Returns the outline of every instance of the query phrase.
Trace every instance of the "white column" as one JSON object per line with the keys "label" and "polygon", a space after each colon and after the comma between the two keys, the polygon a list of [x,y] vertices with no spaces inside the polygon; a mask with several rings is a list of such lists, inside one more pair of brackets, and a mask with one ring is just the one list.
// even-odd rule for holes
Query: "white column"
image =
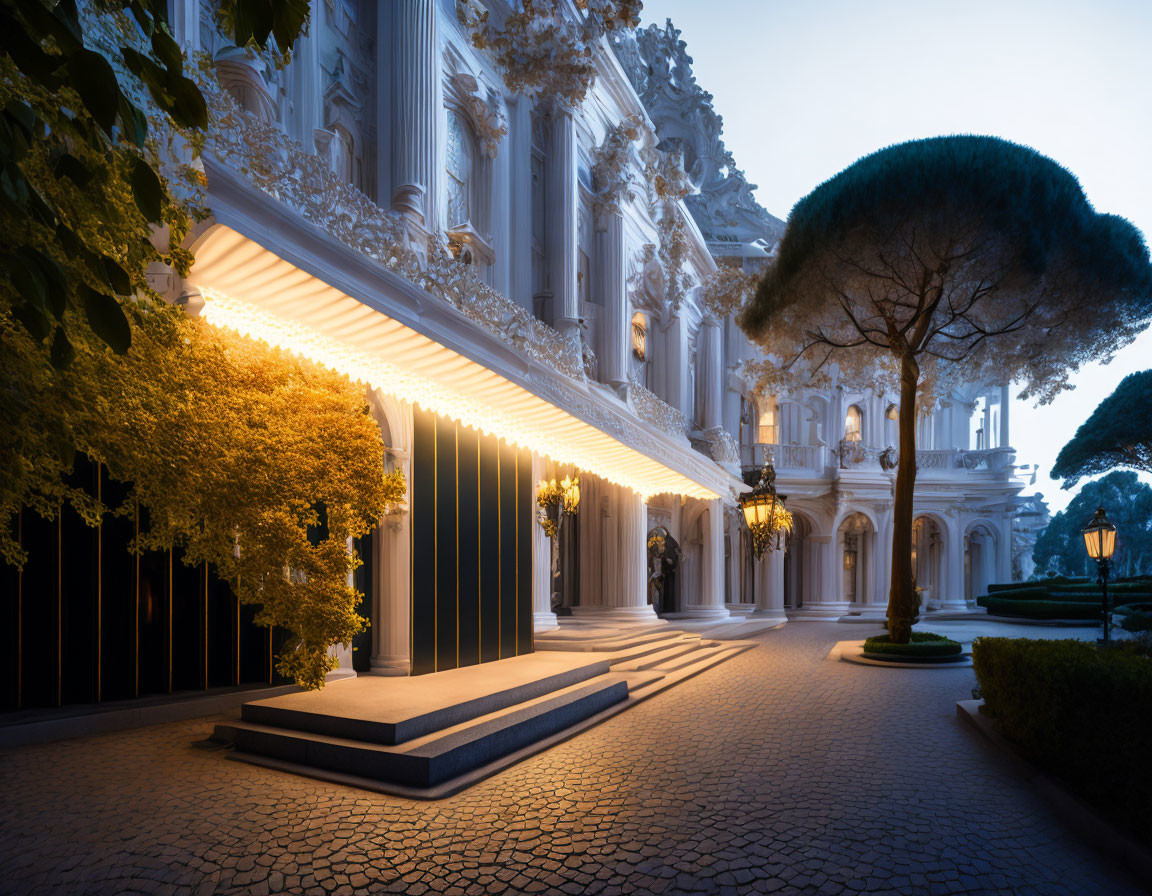
{"label": "white column", "polygon": [[1011,518],[1005,513],[999,521],[996,543],[996,553],[994,565],[994,578],[989,582],[1006,583],[1011,581]]}
{"label": "white column", "polygon": [[[531,101],[528,97],[520,96],[509,104],[509,133],[506,139],[511,190],[510,227],[507,237],[510,269],[509,296],[519,305],[531,314],[533,310],[532,275],[532,216]],[[504,235],[497,231],[497,239],[504,239]]]}
{"label": "white column", "polygon": [[627,386],[631,327],[627,289],[627,272],[625,262],[624,224],[622,215],[616,211],[608,211],[601,215],[600,225],[596,234],[596,271],[599,277],[601,302],[604,310],[601,319],[601,340],[600,373],[602,381],[618,391]]}
{"label": "white column", "polygon": [[676,312],[663,331],[663,345],[656,358],[660,368],[664,391],[661,396],[666,402],[689,416],[691,412],[691,398],[688,394],[688,364],[692,363],[689,353],[687,322],[681,312]]}
{"label": "white column", "polygon": [[759,561],[754,561],[754,574],[756,601],[756,609],[753,616],[757,618],[767,618],[776,619],[782,622],[787,620],[784,605],[784,576],[785,550],[768,550]]}
{"label": "white column", "polygon": [[723,363],[722,331],[719,320],[709,314],[703,320],[698,338],[699,354],[697,361],[697,377],[703,377],[703,389],[702,428],[706,433],[722,427]]}
{"label": "white column", "polygon": [[[372,643],[371,670],[373,674],[408,675],[411,667],[410,643],[411,629],[411,550],[410,511],[385,516],[376,532],[373,553],[376,604],[375,621],[371,629]],[[408,487],[405,506],[411,508],[411,460],[407,451],[396,450],[394,459],[404,472]]]}
{"label": "white column", "polygon": [[871,560],[873,571],[872,581],[873,585],[868,596],[868,604],[877,607],[886,607],[888,603],[891,575],[891,559],[893,535],[892,510],[888,509],[877,513],[877,531],[871,541]]}
{"label": "white column", "polygon": [[[599,539],[586,550],[584,539],[586,529],[581,529],[581,606],[574,608],[574,614],[583,617],[594,617],[615,623],[653,623],[658,619],[647,600],[647,508],[641,496],[629,489],[601,482],[599,486],[601,494],[606,497],[607,506],[599,527]],[[585,604],[586,585],[583,577],[586,569],[598,577],[598,604]],[[585,553],[597,554],[597,562],[584,565]]]}
{"label": "white column", "polygon": [[1005,448],[1010,446],[1009,411],[1009,405],[1010,401],[1009,392],[1009,386],[1006,384],[1000,387],[1000,408],[999,431],[999,447]]}
{"label": "white column", "polygon": [[[557,618],[552,609],[551,597],[554,586],[551,567],[551,541],[545,534],[542,526],[533,517],[532,526],[532,580],[533,630],[537,632],[549,631],[557,627]],[[545,478],[546,460],[535,453],[532,460],[532,487],[535,491],[538,482]]]}
{"label": "white column", "polygon": [[577,225],[578,221],[577,142],[575,123],[571,113],[558,107],[553,116],[551,158],[548,165],[549,189],[548,227],[549,283],[553,299],[553,325],[570,340],[578,340],[580,332],[577,284]]}
{"label": "white column", "polygon": [[806,553],[810,553],[809,574],[803,608],[801,612],[803,616],[832,618],[842,616],[850,606],[843,596],[843,579],[842,574],[843,554],[834,550],[839,540],[835,535],[811,535],[806,540]]}
{"label": "white column", "polygon": [[683,615],[687,617],[723,620],[730,617],[725,605],[724,556],[723,534],[724,514],[721,499],[708,500],[705,515],[702,520],[703,540],[701,555],[701,587],[695,604],[688,604],[683,607]]}
{"label": "white column", "polygon": [[392,206],[431,233],[437,233],[439,228],[438,155],[437,132],[442,111],[440,68],[440,52],[437,30],[435,0],[400,0],[392,4],[393,20],[392,60],[394,96],[392,129]]}
{"label": "white column", "polygon": [[952,526],[946,526],[940,530],[942,539],[940,563],[941,567],[939,576],[940,590],[938,598],[941,609],[951,611],[964,610],[966,606],[963,577],[964,563],[963,533]]}

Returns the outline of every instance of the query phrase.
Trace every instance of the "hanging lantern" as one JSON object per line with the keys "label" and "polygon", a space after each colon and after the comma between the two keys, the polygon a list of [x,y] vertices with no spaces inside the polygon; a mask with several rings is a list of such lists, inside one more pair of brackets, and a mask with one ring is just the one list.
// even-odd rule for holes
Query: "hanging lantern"
{"label": "hanging lantern", "polygon": [[756,558],[760,559],[765,551],[770,548],[774,538],[776,543],[774,549],[780,549],[783,545],[783,538],[792,528],[792,514],[785,508],[785,498],[777,494],[775,487],[776,476],[772,454],[769,453],[759,481],[752,491],[739,496],[738,502],[753,538],[753,547]]}

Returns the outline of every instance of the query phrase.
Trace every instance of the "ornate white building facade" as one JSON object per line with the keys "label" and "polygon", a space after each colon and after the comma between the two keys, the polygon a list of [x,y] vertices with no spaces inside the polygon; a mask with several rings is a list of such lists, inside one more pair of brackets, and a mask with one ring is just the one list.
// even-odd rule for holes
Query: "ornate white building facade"
{"label": "ornate white building facade", "polygon": [[[156,288],[219,324],[250,332],[366,381],[392,464],[406,470],[410,492],[405,510],[383,521],[365,551],[373,671],[405,674],[469,664],[531,650],[533,634],[584,619],[652,622],[661,615],[719,621],[752,614],[771,619],[826,617],[882,609],[887,597],[894,470],[887,469],[898,410],[888,396],[839,391],[756,395],[744,375],[744,363],[760,357],[714,292],[723,266],[753,272],[768,261],[784,226],[760,207],[722,140],[721,120],[692,75],[690,57],[672,26],[594,34],[587,44],[595,75],[589,90],[570,84],[557,92],[509,91],[506,68],[475,40],[479,14],[498,27],[512,11],[505,2],[313,0],[311,26],[283,69],[227,43],[206,0],[171,0],[173,29],[189,53],[202,53],[215,83],[206,88],[220,124],[203,157],[212,217],[193,234],[197,263],[184,282],[157,265]],[[964,609],[992,582],[1012,573],[1012,520],[1018,491],[1006,386],[974,384],[919,421],[915,564],[929,608]],[[770,450],[797,526],[788,549],[755,562],[735,499]],[[575,522],[561,530],[559,576],[552,578],[549,541],[535,519],[535,482],[579,470],[583,498]],[[662,591],[649,587],[648,535],[661,526],[678,550]],[[564,14],[572,28],[585,20],[574,4]]]}

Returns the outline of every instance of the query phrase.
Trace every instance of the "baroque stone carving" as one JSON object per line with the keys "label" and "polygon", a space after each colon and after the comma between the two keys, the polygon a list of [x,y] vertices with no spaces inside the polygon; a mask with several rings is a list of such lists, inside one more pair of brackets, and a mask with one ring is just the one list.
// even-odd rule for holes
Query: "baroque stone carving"
{"label": "baroque stone carving", "polygon": [[665,281],[665,295],[674,313],[678,311],[691,286],[691,278],[685,268],[689,247],[685,223],[680,203],[692,190],[692,185],[682,167],[682,157],[677,153],[665,153],[657,150],[652,154],[645,172],[650,186],[651,211],[661,237],[657,251]]}
{"label": "baroque stone carving", "polygon": [[610,128],[602,144],[594,150],[591,170],[593,187],[596,192],[595,203],[601,212],[619,212],[622,206],[635,199],[634,180],[629,168],[632,157],[632,144],[639,139],[641,122],[638,116],[632,116]]}
{"label": "baroque stone carving", "polygon": [[763,209],[752,195],[756,185],[750,184],[722,140],[723,120],[713,109],[713,97],[699,86],[692,71],[692,59],[678,29],[669,21],[662,27],[654,24],[643,30],[615,32],[609,35],[615,52],[653,121],[662,146],[683,152],[686,169],[696,190],[684,200],[715,254],[723,254],[723,244],[758,244],[768,253],[783,233],[783,223]]}
{"label": "baroque stone carving", "polygon": [[498,95],[488,89],[473,75],[463,72],[459,72],[448,76],[448,94],[465,109],[479,142],[488,158],[496,158],[501,140],[508,133],[507,116],[503,104]]}
{"label": "baroque stone carving", "polygon": [[455,260],[438,241],[432,240],[423,262],[404,218],[379,207],[353,186],[340,179],[323,158],[307,152],[273,123],[264,121],[242,109],[213,76],[210,62],[205,61],[199,72],[200,86],[215,120],[204,150],[225,162],[261,191],[295,209],[302,217],[375,262],[455,306],[470,319],[525,356],[573,379],[584,380],[583,357],[571,342],[478,279],[475,268]]}
{"label": "baroque stone carving", "polygon": [[628,404],[641,419],[672,435],[685,436],[690,428],[690,421],[681,411],[665,402],[636,381],[629,381],[627,395]]}
{"label": "baroque stone carving", "polygon": [[639,23],[640,0],[576,0],[577,17],[566,17],[562,0],[524,0],[522,9],[507,16],[502,27],[497,28],[488,23],[488,10],[475,0],[455,0],[458,22],[470,33],[474,46],[492,53],[510,90],[532,96],[549,96],[568,108],[578,107],[593,84],[596,72],[595,48],[606,32],[633,29]]}

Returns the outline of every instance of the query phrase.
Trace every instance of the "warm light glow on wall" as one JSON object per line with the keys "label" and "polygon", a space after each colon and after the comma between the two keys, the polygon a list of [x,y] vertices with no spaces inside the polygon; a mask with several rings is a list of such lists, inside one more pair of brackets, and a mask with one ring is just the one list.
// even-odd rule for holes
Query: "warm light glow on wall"
{"label": "warm light glow on wall", "polygon": [[[717,497],[716,493],[612,437],[471,360],[364,306],[358,306],[372,316],[380,332],[371,337],[371,352],[200,284],[199,288],[205,301],[203,315],[209,323],[256,338],[328,367],[390,395],[566,465],[572,466],[639,493],[646,499],[656,494],[669,493],[708,500]],[[356,329],[367,340],[368,327]],[[404,360],[418,358],[418,363],[405,365]]]}

